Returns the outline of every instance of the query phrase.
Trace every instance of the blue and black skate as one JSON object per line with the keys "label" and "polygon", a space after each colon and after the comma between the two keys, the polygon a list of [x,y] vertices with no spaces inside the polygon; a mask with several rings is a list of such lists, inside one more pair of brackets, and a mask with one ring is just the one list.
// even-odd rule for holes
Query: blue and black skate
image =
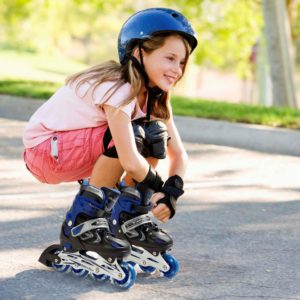
{"label": "blue and black skate", "polygon": [[110,279],[112,283],[123,288],[129,288],[133,286],[136,275],[133,266],[123,259],[130,254],[131,250],[130,244],[126,241],[112,236],[110,232],[108,221],[107,219],[120,194],[118,190],[106,188],[99,189],[89,185],[82,185],[79,192],[76,196],[72,206],[66,215],[66,218],[62,226],[60,237],[60,245],[53,245],[44,250],[38,261],[61,272],[71,272],[77,276],[84,277],[90,275],[95,279],[99,281]]}
{"label": "blue and black skate", "polygon": [[126,238],[130,242],[132,249],[131,254],[125,259],[133,265],[138,264],[141,270],[148,273],[152,273],[158,270],[166,277],[174,277],[180,268],[177,261],[172,255],[165,253],[171,249],[173,242],[172,238],[155,224],[148,213],[152,210],[152,205],[150,199],[153,193],[153,191],[142,184],[138,184],[136,188],[130,187],[125,187],[121,188],[121,195],[113,209],[110,219],[110,226],[113,234],[122,239]]}

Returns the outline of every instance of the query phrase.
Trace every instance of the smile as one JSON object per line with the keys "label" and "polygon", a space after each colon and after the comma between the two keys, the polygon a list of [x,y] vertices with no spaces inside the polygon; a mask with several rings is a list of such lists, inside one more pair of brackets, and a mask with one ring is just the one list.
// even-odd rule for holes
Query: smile
{"label": "smile", "polygon": [[175,83],[177,78],[173,76],[164,75],[166,79],[167,79],[170,84],[174,84]]}

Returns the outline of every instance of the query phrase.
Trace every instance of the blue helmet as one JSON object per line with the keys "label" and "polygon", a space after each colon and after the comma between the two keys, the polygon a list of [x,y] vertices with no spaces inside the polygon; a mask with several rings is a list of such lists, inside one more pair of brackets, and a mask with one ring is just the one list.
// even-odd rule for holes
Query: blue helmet
{"label": "blue helmet", "polygon": [[118,41],[118,51],[120,63],[123,64],[127,63],[129,51],[135,43],[146,39],[156,34],[165,33],[177,33],[183,36],[188,42],[192,51],[197,47],[197,41],[196,34],[188,20],[180,13],[174,10],[166,8],[150,8],[138,12],[131,16],[123,25],[119,34]]}

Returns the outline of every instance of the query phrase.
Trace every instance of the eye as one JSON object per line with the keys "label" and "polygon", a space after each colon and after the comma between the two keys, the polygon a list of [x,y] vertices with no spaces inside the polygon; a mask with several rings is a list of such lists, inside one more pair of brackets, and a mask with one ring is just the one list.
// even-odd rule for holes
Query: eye
{"label": "eye", "polygon": [[170,61],[174,61],[174,57],[170,57],[172,56],[166,58]]}

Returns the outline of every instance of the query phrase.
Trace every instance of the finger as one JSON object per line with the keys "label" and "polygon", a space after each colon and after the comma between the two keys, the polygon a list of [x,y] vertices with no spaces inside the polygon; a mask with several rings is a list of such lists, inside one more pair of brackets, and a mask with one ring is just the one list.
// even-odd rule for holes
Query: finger
{"label": "finger", "polygon": [[164,204],[160,204],[152,210],[153,215],[158,219],[161,221],[165,219],[168,220],[170,217],[171,213],[168,207]]}
{"label": "finger", "polygon": [[157,206],[152,209],[152,212],[157,215],[159,215],[165,211],[169,209],[167,207],[165,204],[158,204]]}
{"label": "finger", "polygon": [[165,196],[163,193],[159,192],[158,193],[154,193],[151,198],[151,202],[152,202],[155,207],[156,205],[156,203]]}
{"label": "finger", "polygon": [[160,220],[166,216],[164,214],[157,206],[152,212],[155,217],[156,218]]}

